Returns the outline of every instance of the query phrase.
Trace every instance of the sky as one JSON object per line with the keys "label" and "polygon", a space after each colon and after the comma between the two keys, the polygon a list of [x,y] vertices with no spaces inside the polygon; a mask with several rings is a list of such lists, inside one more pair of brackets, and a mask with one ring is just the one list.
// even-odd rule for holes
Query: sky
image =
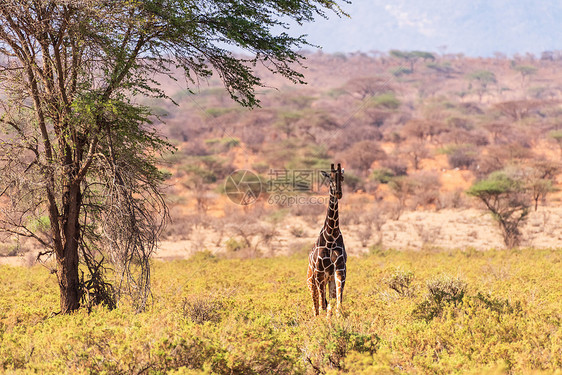
{"label": "sky", "polygon": [[352,18],[331,16],[329,20],[319,19],[317,21],[291,30],[296,33],[308,34],[309,42],[322,46],[322,51],[331,53],[335,52],[376,51],[386,52],[392,49],[455,53],[462,53],[468,56],[492,56],[496,51],[510,56],[529,52],[539,56],[542,51],[562,49],[562,2],[551,0],[523,1],[507,0],[417,0],[353,0],[352,4],[342,3],[342,7]]}

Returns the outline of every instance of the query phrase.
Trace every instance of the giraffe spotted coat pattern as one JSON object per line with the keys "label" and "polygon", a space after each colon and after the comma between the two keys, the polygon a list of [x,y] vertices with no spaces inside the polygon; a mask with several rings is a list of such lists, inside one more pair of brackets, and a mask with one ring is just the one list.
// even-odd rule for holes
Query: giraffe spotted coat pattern
{"label": "giraffe spotted coat pattern", "polygon": [[332,305],[327,302],[326,295],[326,287],[328,286],[330,299],[336,299],[336,314],[340,315],[346,276],[346,264],[347,256],[342,235],[339,226],[338,200],[342,198],[341,184],[343,181],[343,171],[339,163],[337,170],[332,163],[330,175],[323,171],[324,176],[330,181],[330,199],[325,222],[321,230],[318,238],[309,256],[309,262],[307,276],[307,283],[312,297],[315,315],[319,315],[320,306],[323,310],[327,310],[330,315]]}

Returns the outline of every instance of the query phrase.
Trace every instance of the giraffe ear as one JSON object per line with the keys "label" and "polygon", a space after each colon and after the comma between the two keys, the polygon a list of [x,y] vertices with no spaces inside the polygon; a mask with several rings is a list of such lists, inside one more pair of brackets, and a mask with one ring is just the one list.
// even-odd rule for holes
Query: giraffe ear
{"label": "giraffe ear", "polygon": [[323,171],[321,171],[322,176],[329,179],[330,177],[330,176],[327,172]]}

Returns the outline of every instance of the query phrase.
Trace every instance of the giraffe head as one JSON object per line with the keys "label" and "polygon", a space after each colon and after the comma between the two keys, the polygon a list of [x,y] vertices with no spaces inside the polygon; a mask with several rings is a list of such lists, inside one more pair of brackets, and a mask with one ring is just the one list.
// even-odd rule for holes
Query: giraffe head
{"label": "giraffe head", "polygon": [[330,174],[324,171],[320,171],[325,178],[329,179],[330,193],[334,195],[338,199],[342,199],[342,187],[341,185],[344,180],[344,170],[338,162],[337,169],[334,168],[334,164],[331,164],[331,170]]}

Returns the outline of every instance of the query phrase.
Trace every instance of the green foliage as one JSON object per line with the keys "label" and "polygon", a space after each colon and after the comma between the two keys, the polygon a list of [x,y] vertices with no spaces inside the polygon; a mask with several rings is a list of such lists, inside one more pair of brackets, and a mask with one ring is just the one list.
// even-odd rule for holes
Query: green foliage
{"label": "green foliage", "polygon": [[324,170],[331,162],[330,157],[327,153],[324,145],[305,144],[300,147],[290,152],[290,156],[287,157],[285,167],[289,169],[297,170],[301,169],[310,170]]}
{"label": "green foliage", "polygon": [[514,65],[513,64],[512,69],[520,73],[523,77],[534,74],[537,72],[538,68],[534,66],[530,65]]}
{"label": "green foliage", "polygon": [[235,170],[227,159],[212,155],[207,156],[195,157],[189,157],[178,167],[178,171],[188,176],[188,187],[192,189],[199,188],[201,184],[211,184],[223,179]]}
{"label": "green foliage", "polygon": [[240,111],[240,108],[236,107],[211,107],[213,108],[208,108],[205,110],[205,114],[213,118],[217,118],[230,113],[236,113]]}
{"label": "green foliage", "polygon": [[372,171],[371,177],[372,179],[381,183],[386,184],[390,182],[393,177],[395,177],[395,173],[391,170],[387,168],[379,168],[381,169],[376,169]]}
{"label": "green foliage", "polygon": [[226,137],[222,138],[217,138],[209,139],[205,140],[205,144],[211,147],[216,153],[224,152],[236,147],[240,147],[240,139],[233,137]]}
{"label": "green foliage", "polygon": [[356,191],[363,188],[364,187],[363,180],[361,177],[349,171],[345,171],[344,183],[342,183],[352,191]]}
{"label": "green foliage", "polygon": [[426,64],[426,67],[441,73],[450,73],[454,71],[454,70],[451,66],[450,62],[445,62],[442,64],[432,62]]}
{"label": "green foliage", "polygon": [[497,171],[490,174],[487,178],[474,183],[467,192],[467,194],[475,197],[482,198],[493,196],[498,196],[502,194],[506,194],[520,191],[522,187],[521,182],[514,179],[503,171]]}
{"label": "green foliage", "polygon": [[428,281],[426,284],[429,293],[428,298],[434,303],[438,305],[445,303],[453,303],[457,304],[461,302],[466,292],[467,283],[458,278],[454,278],[449,276],[444,276]]}
{"label": "green foliage", "polygon": [[262,162],[259,162],[252,164],[252,169],[259,173],[259,174],[263,174],[270,171],[270,166],[266,163]]}
{"label": "green foliage", "polygon": [[[21,268],[0,266],[0,373],[165,373],[270,374],[343,373],[370,374],[397,371],[408,373],[485,373],[499,366],[512,373],[554,372],[562,366],[562,291],[559,287],[562,277],[556,266],[562,262],[560,250],[523,249],[516,251],[383,251],[360,257],[348,257],[348,277],[345,290],[342,318],[313,317],[311,300],[305,285],[307,255],[247,260],[217,258],[203,251],[187,261],[155,262],[153,272],[153,301],[143,313],[136,313],[127,302],[112,311],[96,306],[89,312],[84,308],[68,316],[52,316],[60,298],[55,277],[45,267]],[[404,280],[409,290],[419,286],[427,289],[427,295],[413,293],[404,299],[387,294],[385,280]],[[429,319],[411,314],[426,302],[423,312]],[[435,275],[462,274],[462,280]]]}
{"label": "green foliage", "polygon": [[336,323],[322,325],[316,330],[311,335],[305,342],[305,350],[306,359],[315,370],[323,368],[332,368],[338,370],[346,370],[345,359],[350,352],[374,354],[377,350],[379,346],[380,338],[375,334],[363,334],[354,330],[349,324]]}
{"label": "green foliage", "polygon": [[512,303],[507,299],[503,299],[491,296],[490,294],[486,294],[478,291],[477,295],[472,298],[472,303],[476,304],[480,304],[484,307],[498,314],[498,320],[501,315],[508,314],[522,314],[522,305],[520,301],[516,301]]}
{"label": "green foliage", "polygon": [[413,73],[412,70],[404,67],[398,67],[390,70],[390,73],[396,77],[399,77],[405,75],[411,74]]}
{"label": "green foliage", "polygon": [[553,139],[560,143],[562,143],[562,130],[554,130],[550,132],[549,133],[548,135]]}
{"label": "green foliage", "polygon": [[[409,51],[391,50],[390,55],[397,58],[402,59],[406,62],[410,64],[410,72],[414,72],[414,65],[417,60],[421,58],[424,60],[433,60],[435,59],[434,55],[428,52],[420,51]],[[397,76],[399,75],[394,74]]]}
{"label": "green foliage", "polygon": [[19,247],[17,243],[0,243],[0,257],[7,256],[16,256],[18,253]]}
{"label": "green foliage", "polygon": [[33,231],[41,232],[45,232],[49,230],[50,228],[50,220],[48,216],[44,215],[39,217],[31,219],[31,221],[28,225],[29,228]]}
{"label": "green foliage", "polygon": [[391,56],[402,59],[406,59],[409,55],[408,52],[404,51],[396,50],[391,50],[390,53]]}
{"label": "green foliage", "polygon": [[473,165],[477,160],[478,155],[476,151],[474,145],[466,145],[458,146],[454,145],[445,148],[440,151],[447,155],[448,162],[451,168],[467,169]]}
{"label": "green foliage", "polygon": [[418,58],[433,60],[435,59],[434,55],[428,52],[420,51],[409,51],[391,50],[389,55],[399,58],[403,59],[408,60],[408,61],[413,59]]}
{"label": "green foliage", "polygon": [[531,185],[525,183],[523,174],[521,170],[507,168],[503,170],[494,172],[485,179],[476,182],[468,189],[467,194],[476,197],[482,201],[500,226],[504,240],[505,245],[509,248],[517,247],[520,243],[520,238],[521,234],[519,228],[520,224],[526,220],[531,204],[531,193],[529,189]]}
{"label": "green foliage", "polygon": [[411,53],[413,56],[421,58],[425,60],[435,60],[435,56],[432,53],[424,51],[412,51]]}
{"label": "green foliage", "polygon": [[333,88],[335,89],[331,89],[326,92],[325,95],[331,98],[336,99],[343,95],[347,94],[347,92],[345,89],[341,88]]}
{"label": "green foliage", "polygon": [[394,93],[383,93],[385,94],[378,95],[370,99],[369,102],[370,106],[375,107],[394,110],[400,106],[400,101],[395,97]]}
{"label": "green foliage", "polygon": [[272,223],[277,224],[284,220],[284,218],[288,215],[290,211],[286,208],[281,208],[283,209],[277,209],[268,214],[266,219]]}
{"label": "green foliage", "polygon": [[287,95],[282,97],[282,104],[301,110],[311,107],[310,106],[316,99],[315,97],[306,95]]}
{"label": "green foliage", "polygon": [[428,281],[426,285],[428,293],[424,300],[416,306],[412,314],[417,318],[424,319],[428,321],[433,319],[441,314],[445,306],[450,304],[457,305],[462,302],[466,292],[467,284],[459,279],[448,276],[441,276],[441,277]]}
{"label": "green foliage", "polygon": [[181,167],[180,170],[185,172],[192,176],[196,177],[202,181],[203,183],[208,184],[213,183],[217,181],[217,176],[213,171],[198,165],[188,164]]}
{"label": "green foliage", "polygon": [[185,298],[183,302],[182,311],[184,316],[195,323],[200,324],[207,322],[218,323],[221,319],[221,312],[225,307],[225,302],[220,299],[209,297],[196,297],[194,298]]}
{"label": "green foliage", "polygon": [[493,72],[485,70],[478,70],[471,73],[467,76],[469,80],[477,81],[482,85],[484,86],[491,83],[495,83],[497,82],[495,74]]}
{"label": "green foliage", "polygon": [[235,252],[240,250],[244,248],[248,245],[238,241],[234,238],[233,237],[226,240],[224,244],[227,251],[230,252]]}
{"label": "green foliage", "polygon": [[389,288],[395,291],[402,296],[408,296],[412,293],[411,289],[412,283],[414,279],[414,274],[410,271],[406,271],[400,268],[396,268],[391,274],[386,277],[383,281]]}

